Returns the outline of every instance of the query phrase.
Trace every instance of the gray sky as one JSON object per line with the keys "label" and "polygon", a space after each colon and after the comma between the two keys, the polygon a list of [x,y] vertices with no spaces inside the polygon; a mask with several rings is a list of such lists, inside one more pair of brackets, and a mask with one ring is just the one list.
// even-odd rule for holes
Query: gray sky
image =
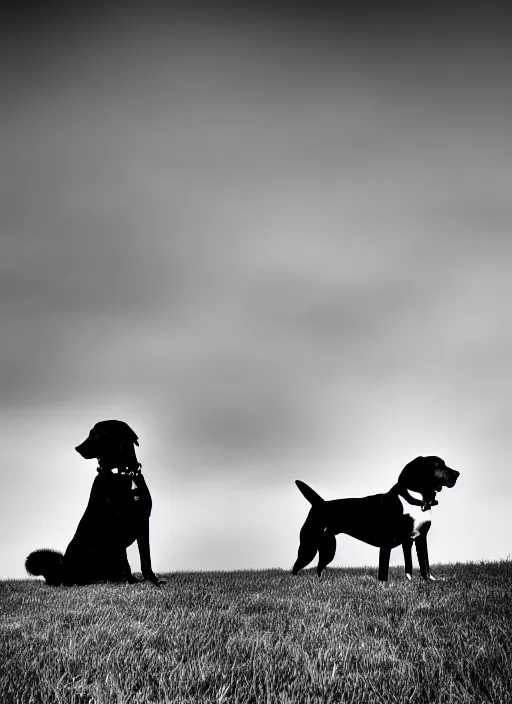
{"label": "gray sky", "polygon": [[[111,418],[126,420],[140,437],[139,458],[153,495],[152,548],[155,570],[290,567],[296,556],[298,533],[309,507],[292,481],[300,477],[327,499],[388,491],[404,465],[419,454],[437,454],[461,473],[458,486],[441,494],[429,537],[432,562],[505,558],[510,552],[512,478],[507,464],[511,449],[512,147],[511,46],[508,17],[433,15],[419,19],[371,14],[328,18],[260,13],[247,17],[201,12],[188,16],[147,6],[145,10],[91,11],[87,18],[35,15],[4,29],[0,70],[4,96],[0,110],[0,316],[0,417],[4,458],[0,526],[4,536],[2,576],[24,576],[24,556],[37,547],[65,549],[85,508],[96,467],[73,451],[96,421]],[[335,565],[377,564],[377,550],[340,535]],[[130,549],[132,568],[140,568],[135,549]]]}

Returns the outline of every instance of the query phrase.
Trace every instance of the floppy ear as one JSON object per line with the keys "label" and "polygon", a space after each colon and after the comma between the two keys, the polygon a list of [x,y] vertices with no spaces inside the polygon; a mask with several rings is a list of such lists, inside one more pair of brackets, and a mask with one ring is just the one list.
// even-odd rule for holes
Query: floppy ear
{"label": "floppy ear", "polygon": [[425,458],[422,456],[418,456],[413,460],[406,465],[402,471],[404,472],[408,470],[414,471],[422,462]]}
{"label": "floppy ear", "polygon": [[398,481],[400,483],[406,482],[412,478],[417,473],[420,466],[423,462],[425,458],[423,456],[419,456],[413,460],[406,465],[403,469],[399,476]]}
{"label": "floppy ear", "polygon": [[131,442],[136,445],[139,446],[138,439],[138,437],[128,424],[124,423],[125,427],[126,427],[127,433]]}
{"label": "floppy ear", "polygon": [[140,466],[135,452],[134,443],[130,438],[119,438],[118,443],[119,454],[122,459],[121,464],[131,469]]}

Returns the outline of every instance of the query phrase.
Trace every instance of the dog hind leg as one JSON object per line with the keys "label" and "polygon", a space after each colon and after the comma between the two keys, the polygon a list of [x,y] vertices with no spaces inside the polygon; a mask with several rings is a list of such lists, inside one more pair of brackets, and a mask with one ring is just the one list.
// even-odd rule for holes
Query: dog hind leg
{"label": "dog hind leg", "polygon": [[317,551],[317,546],[316,542],[310,541],[301,541],[298,551],[298,556],[292,570],[292,574],[297,575],[299,571],[305,567],[315,558]]}
{"label": "dog hind leg", "polygon": [[317,569],[318,576],[320,577],[326,566],[331,563],[334,558],[336,550],[336,539],[335,534],[327,530],[326,529],[320,539],[319,550],[319,559]]}
{"label": "dog hind leg", "polygon": [[323,523],[314,508],[312,508],[300,532],[300,544],[298,550],[298,556],[291,573],[295,576],[302,569],[308,565],[315,557],[320,545],[320,539],[325,528]]}

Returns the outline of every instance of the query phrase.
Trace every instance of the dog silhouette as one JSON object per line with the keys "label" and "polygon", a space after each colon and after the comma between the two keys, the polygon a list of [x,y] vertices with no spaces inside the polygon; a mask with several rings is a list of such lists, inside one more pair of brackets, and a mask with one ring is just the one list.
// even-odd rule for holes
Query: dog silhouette
{"label": "dog silhouette", "polygon": [[[300,531],[300,542],[297,559],[292,570],[294,576],[312,561],[318,552],[319,556],[317,570],[318,576],[334,558],[336,550],[336,534],[345,533],[366,543],[379,547],[379,562],[378,579],[387,582],[391,549],[402,544],[407,577],[412,578],[412,545],[415,541],[421,576],[425,579],[435,579],[430,570],[427,546],[427,534],[431,524],[431,506],[437,505],[436,494],[444,486],[452,488],[455,484],[460,473],[447,467],[442,459],[436,456],[420,456],[406,465],[399,476],[398,481],[387,493],[358,498],[350,498],[326,501],[305,483],[297,480],[296,484],[303,495],[311,504],[310,512]],[[410,492],[417,493],[416,497]]]}
{"label": "dog silhouette", "polygon": [[87,439],[74,449],[85,459],[98,458],[98,474],[93,483],[88,504],[75,533],[64,554],[46,549],[33,551],[27,558],[25,565],[29,574],[43,576],[49,585],[72,585],[103,581],[126,582],[132,583],[140,581],[132,574],[125,549],[137,539],[143,578],[157,585],[164,583],[152,572],[149,537],[149,519],[152,507],[152,499],[136,456],[134,445],[139,445],[137,435],[125,422],[116,420],[98,422],[91,430]]}

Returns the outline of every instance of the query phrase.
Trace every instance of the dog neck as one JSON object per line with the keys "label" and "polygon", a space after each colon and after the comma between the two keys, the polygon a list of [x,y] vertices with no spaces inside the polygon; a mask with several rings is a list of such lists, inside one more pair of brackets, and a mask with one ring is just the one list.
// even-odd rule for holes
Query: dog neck
{"label": "dog neck", "polygon": [[[412,495],[410,490],[405,486],[398,484],[397,483],[396,488],[397,494],[404,498],[409,504],[414,505],[421,506],[422,511],[426,511],[430,509],[432,505],[437,505],[438,502],[435,500],[435,496],[431,499],[426,499],[421,492],[414,491]],[[420,496],[422,498],[416,498],[413,494]]]}
{"label": "dog neck", "polygon": [[[424,503],[423,498],[419,499],[412,495],[407,487],[397,484],[397,493],[405,499],[409,504],[422,506],[421,505]],[[418,492],[413,492],[416,493]]]}

